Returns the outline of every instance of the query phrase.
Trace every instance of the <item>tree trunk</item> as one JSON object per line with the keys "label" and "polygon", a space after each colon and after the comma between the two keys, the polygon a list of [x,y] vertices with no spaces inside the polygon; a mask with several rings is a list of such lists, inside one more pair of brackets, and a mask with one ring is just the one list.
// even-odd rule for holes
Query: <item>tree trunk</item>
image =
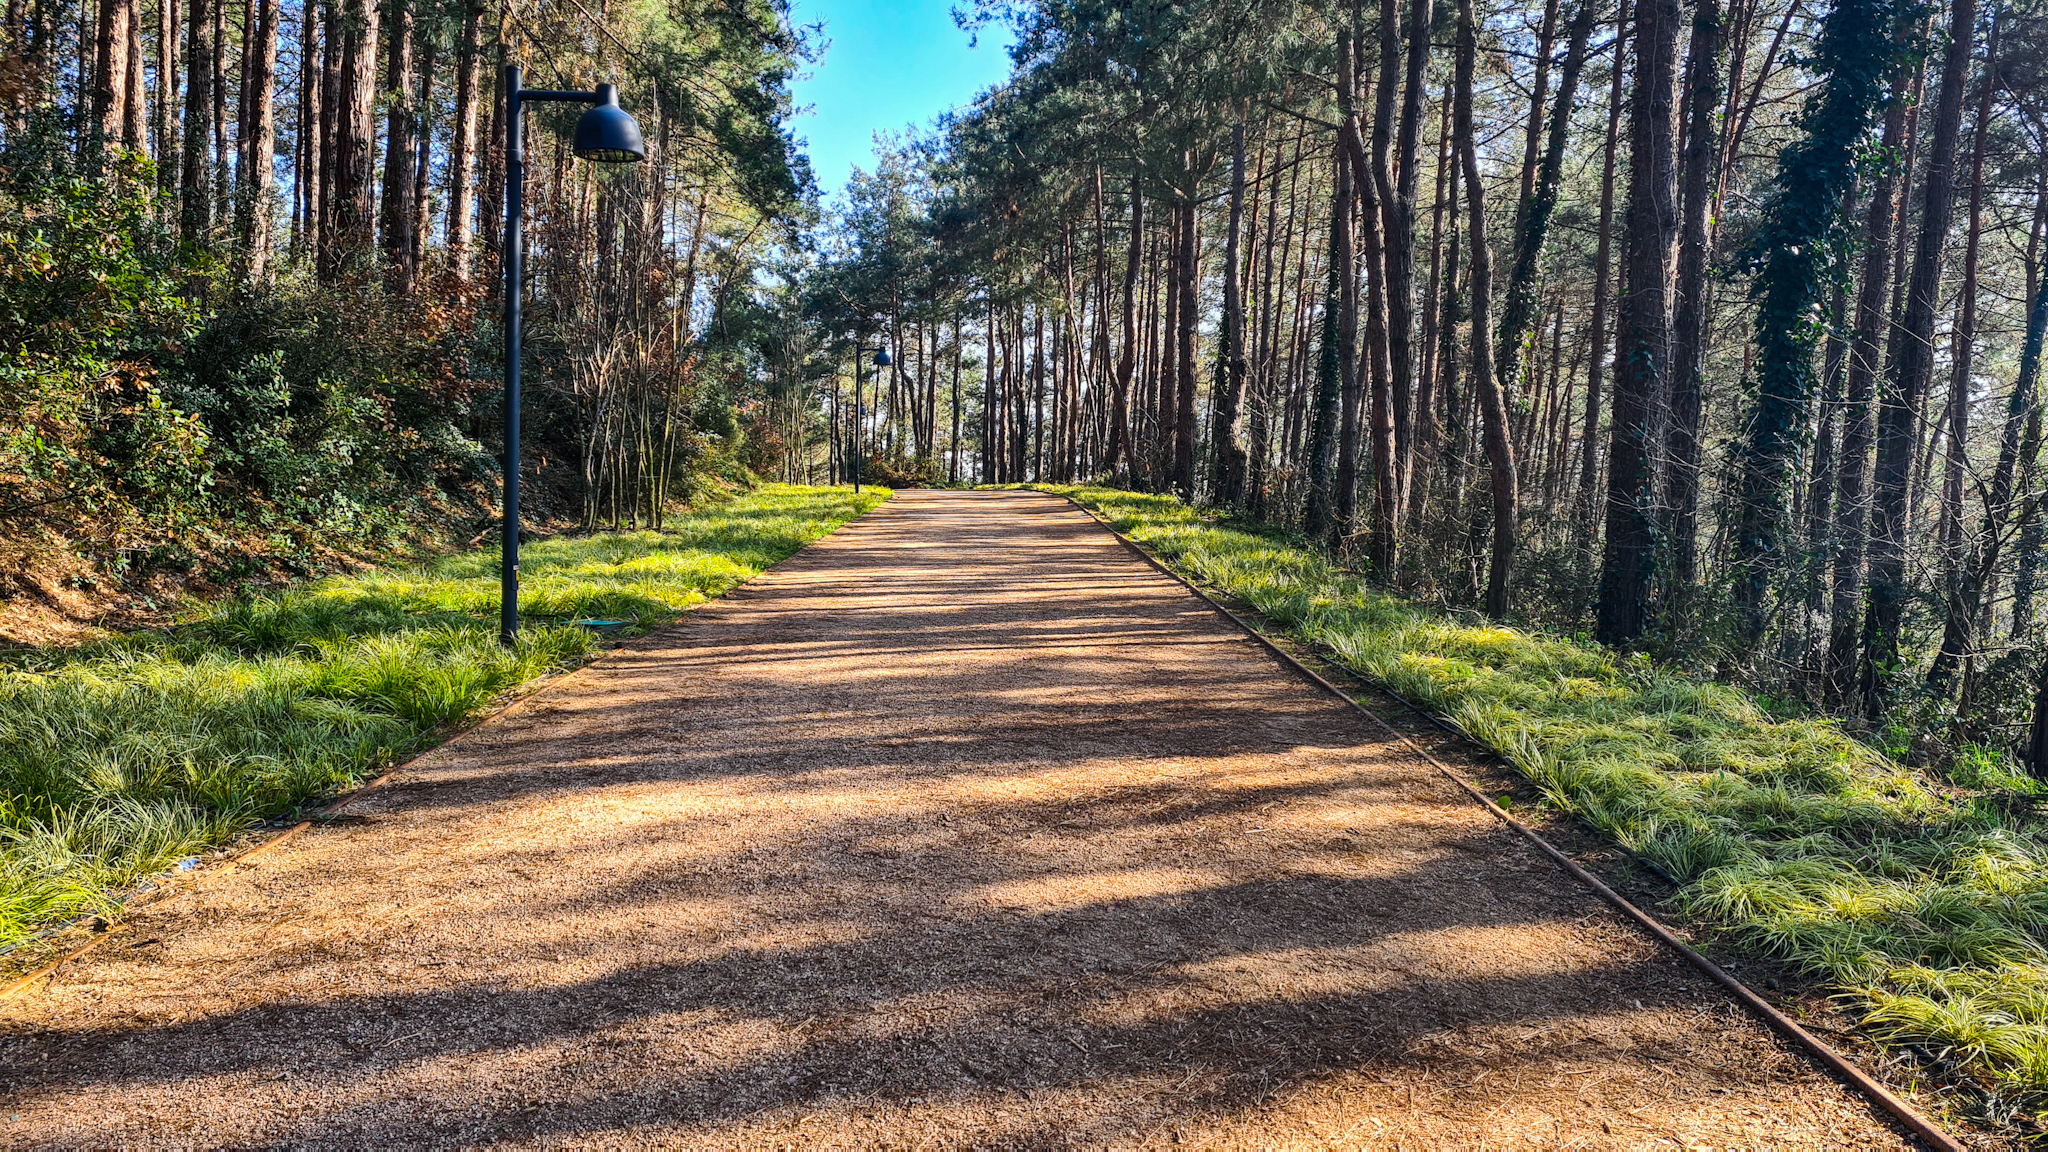
{"label": "tree trunk", "polygon": [[1612,267],[1612,234],[1628,23],[1628,0],[1618,0],[1603,163],[1590,323],[1591,348],[1588,363],[1587,396],[1583,423],[1578,491],[1574,503],[1577,534],[1590,545],[1593,536],[1594,500],[1597,492],[1599,432],[1607,354]]}
{"label": "tree trunk", "polygon": [[341,0],[329,40],[338,40],[333,161],[330,177],[330,219],[319,271],[323,282],[336,283],[355,275],[375,250],[375,127],[374,120],[380,11],[376,0]]}
{"label": "tree trunk", "polygon": [[1042,483],[1047,480],[1045,445],[1046,421],[1045,413],[1046,391],[1045,319],[1043,306],[1033,307],[1032,398],[1033,408],[1030,474],[1033,482]]}
{"label": "tree trunk", "polygon": [[2048,781],[2048,663],[2044,663],[2038,678],[2033,715],[2028,740],[2021,757],[2023,765],[2034,779]]}
{"label": "tree trunk", "polygon": [[1141,174],[1133,173],[1130,186],[1129,241],[1121,304],[1121,344],[1112,399],[1108,447],[1104,467],[1105,472],[1114,475],[1121,460],[1129,460],[1129,473],[1134,479],[1138,471],[1131,426],[1129,405],[1138,349],[1137,298],[1143,251],[1144,223],[1144,203]]}
{"label": "tree trunk", "polygon": [[[407,260],[408,275],[416,281],[425,272],[426,252],[430,229],[431,166],[433,137],[432,112],[434,105],[434,87],[438,50],[436,37],[429,35],[424,38],[417,63],[418,89],[414,104],[414,129],[413,190],[408,200],[409,212],[404,230],[410,244]],[[658,492],[654,497],[652,512],[658,527],[666,509]],[[643,178],[658,180],[659,174],[651,170],[640,173]],[[657,201],[652,210],[658,212],[661,206],[658,192]],[[665,464],[661,482],[666,485]]]}
{"label": "tree trunk", "polygon": [[1450,312],[1445,306],[1444,263],[1447,233],[1455,233],[1458,214],[1457,198],[1453,190],[1457,172],[1451,134],[1454,79],[1446,79],[1439,111],[1439,136],[1432,194],[1432,215],[1428,283],[1421,306],[1421,329],[1418,334],[1415,413],[1415,490],[1407,505],[1411,532],[1418,531],[1425,524],[1425,516],[1444,438],[1437,412],[1438,394],[1448,386],[1442,376],[1445,318]]}
{"label": "tree trunk", "polygon": [[209,0],[189,0],[186,48],[187,75],[180,187],[180,236],[185,245],[197,247],[206,241],[212,222],[212,192],[208,150],[210,132],[212,35],[212,14]]}
{"label": "tree trunk", "polygon": [[1158,356],[1153,361],[1156,413],[1153,448],[1155,491],[1171,491],[1175,477],[1174,440],[1178,422],[1177,364],[1180,302],[1178,264],[1180,257],[1180,233],[1181,217],[1179,205],[1169,208],[1163,256],[1164,269],[1162,327]]}
{"label": "tree trunk", "polygon": [[1519,206],[1514,254],[1494,351],[1497,378],[1505,395],[1514,396],[1520,391],[1524,349],[1529,342],[1536,318],[1539,270],[1548,227],[1557,200],[1574,101],[1597,8],[1595,0],[1580,0],[1571,23],[1565,60],[1560,71],[1557,98],[1549,116],[1548,136],[1540,167],[1530,187],[1528,199]]}
{"label": "tree trunk", "polygon": [[145,152],[148,144],[146,97],[145,56],[143,37],[144,14],[139,0],[123,0],[128,12],[125,60],[127,74],[123,92],[120,141],[124,149],[133,152]]}
{"label": "tree trunk", "polygon": [[[1433,3],[1429,0],[1411,0],[1408,24],[1406,70],[1399,124],[1395,142],[1393,188],[1382,193],[1386,249],[1384,260],[1388,362],[1394,410],[1397,488],[1404,513],[1418,501],[1413,491],[1418,441],[1427,437],[1418,432],[1418,423],[1429,423],[1426,387],[1420,378],[1416,340],[1414,251],[1420,162],[1418,149],[1426,92]],[[1391,85],[1393,51],[1399,42],[1388,37],[1383,27],[1382,46],[1387,62],[1383,67],[1383,83]]]}
{"label": "tree trunk", "polygon": [[1802,138],[1783,153],[1756,246],[1765,257],[1751,293],[1758,302],[1754,328],[1758,367],[1757,395],[1737,451],[1736,516],[1732,552],[1734,594],[1741,647],[1754,646],[1764,631],[1773,579],[1782,565],[1788,473],[1806,427],[1815,384],[1813,357],[1821,328],[1812,319],[1822,314],[1834,274],[1841,202],[1854,182],[1859,152],[1895,64],[1890,7],[1879,0],[1844,0],[1831,11],[1821,31],[1813,67],[1825,79],[1804,122],[1808,127]]}
{"label": "tree trunk", "polygon": [[92,101],[92,133],[103,154],[118,149],[123,142],[125,117],[129,95],[127,89],[130,70],[129,52],[133,23],[138,17],[136,0],[100,0],[98,8],[96,47],[94,58]]}
{"label": "tree trunk", "polygon": [[1191,194],[1180,205],[1182,231],[1180,237],[1181,255],[1176,264],[1177,285],[1180,296],[1178,319],[1179,324],[1176,356],[1179,392],[1174,430],[1174,480],[1183,500],[1193,502],[1195,477],[1194,452],[1196,433],[1196,336],[1199,317],[1197,293],[1199,250],[1197,204]]}
{"label": "tree trunk", "polygon": [[1976,0],[1955,0],[1922,199],[1921,227],[1896,354],[1889,365],[1881,391],[1871,555],[1860,684],[1866,718],[1876,723],[1890,702],[1892,680],[1900,662],[1900,635],[1906,596],[1905,554],[1910,472],[1921,402],[1932,371],[1935,310],[1946,243],[1953,212],[1956,155],[1975,29]]}
{"label": "tree trunk", "polygon": [[271,216],[275,143],[275,84],[277,71],[279,0],[256,0],[254,41],[247,55],[251,68],[244,87],[248,94],[247,137],[243,143],[245,174],[237,193],[238,231],[241,237],[248,279],[261,279],[268,274],[272,241]]}
{"label": "tree trunk", "polygon": [[[487,88],[479,86],[479,97],[487,90],[490,94],[490,111],[487,130],[477,148],[480,155],[480,181],[475,220],[484,262],[483,273],[488,277],[497,269],[502,258],[505,181],[503,149],[496,144],[504,139],[506,103],[502,83],[492,79]],[[481,76],[494,78],[502,75],[506,54],[504,18],[500,15],[496,39],[487,57],[494,66],[481,70]]]}
{"label": "tree trunk", "polygon": [[[1340,321],[1344,375],[1333,497],[1334,513],[1332,548],[1338,551],[1356,528],[1362,388],[1358,359],[1359,280],[1347,258]],[[1353,102],[1356,89],[1354,42],[1350,29],[1340,29],[1337,95],[1340,111],[1340,153],[1338,163],[1350,167],[1349,187],[1355,196],[1365,194],[1360,182],[1365,168]],[[1360,213],[1359,226],[1364,231],[1374,227],[1369,203]]]}
{"label": "tree trunk", "polygon": [[213,0],[212,13],[211,77],[209,83],[211,95],[212,191],[214,202],[210,213],[212,220],[228,224],[231,208],[229,201],[231,186],[226,112],[228,87],[226,61],[227,39],[225,20],[227,0]]}
{"label": "tree trunk", "polygon": [[[2038,189],[2034,233],[2027,257],[2028,282],[2032,293],[2014,391],[2009,406],[2007,437],[2017,440],[2017,480],[2007,479],[2007,501],[2014,490],[2031,493],[2041,437],[2041,410],[2038,381],[2044,338],[2048,338],[2048,275],[2043,275],[2040,260],[2042,231],[2048,228],[2048,171],[2042,172]],[[2034,583],[2040,549],[2042,520],[2031,501],[2018,509],[2020,534],[2009,633],[2016,641],[2031,632]],[[2006,450],[2001,445],[2001,469],[2005,467]],[[2016,435],[2015,430],[2022,422],[2026,431]]]}
{"label": "tree trunk", "polygon": [[445,234],[451,269],[458,279],[468,279],[471,265],[471,241],[472,199],[475,176],[477,103],[481,66],[480,43],[483,7],[480,3],[466,4],[457,63],[456,98],[449,154],[449,186]]}
{"label": "tree trunk", "polygon": [[[1943,639],[1927,675],[1927,687],[1938,698],[1944,695],[1958,664],[1973,658],[1981,592],[1996,554],[1995,540],[2005,505],[2010,499],[2009,478],[2001,495],[1995,476],[1982,531],[1973,545],[1964,526],[1964,489],[1969,466],[1966,453],[1973,356],[1977,330],[1978,271],[1983,209],[1985,152],[1995,88],[2000,24],[1994,11],[1977,99],[1971,155],[1965,253],[1959,294],[1961,311],[1955,330],[1952,357],[1952,382],[1943,506],[1946,525],[1943,554],[1946,620]],[[2003,444],[1998,472],[2010,476]],[[2008,421],[2007,437],[2011,436],[2014,422]]]}
{"label": "tree trunk", "polygon": [[1649,595],[1655,560],[1654,454],[1658,409],[1666,397],[1668,380],[1670,251],[1676,238],[1673,87],[1680,7],[1676,0],[1640,0],[1636,7],[1634,88],[1630,112],[1631,162],[1626,223],[1623,294],[1618,335],[1607,495],[1606,537],[1600,581],[1596,634],[1603,643],[1619,646],[1640,638],[1650,618]]}
{"label": "tree trunk", "polygon": [[179,142],[180,119],[177,113],[177,79],[180,72],[178,47],[180,0],[158,0],[157,69],[155,79],[155,103],[153,120],[154,148],[152,155],[158,167],[158,189],[167,194],[175,193],[180,173]]}
{"label": "tree trunk", "polygon": [[1526,222],[1525,214],[1534,197],[1540,145],[1543,139],[1544,109],[1561,6],[1559,0],[1545,0],[1543,15],[1538,29],[1529,107],[1524,124],[1523,154],[1521,165],[1515,231],[1520,234]]}
{"label": "tree trunk", "polygon": [[[1901,210],[1902,173],[1895,164],[1880,166],[1861,233],[1863,264],[1855,308],[1855,321],[1846,359],[1846,400],[1836,488],[1835,544],[1829,608],[1830,640],[1823,666],[1823,702],[1830,708],[1841,708],[1852,691],[1859,627],[1868,508],[1867,475],[1874,428],[1872,401],[1881,360],[1893,246]],[[1902,68],[1892,78],[1879,150],[1883,156],[1897,156],[1907,130],[1906,74]]]}
{"label": "tree trunk", "polygon": [[1247,455],[1239,435],[1239,422],[1244,396],[1246,370],[1240,248],[1245,187],[1245,128],[1241,121],[1233,129],[1232,176],[1223,281],[1224,301],[1212,424],[1212,499],[1220,506],[1236,509],[1243,506]]}
{"label": "tree trunk", "polygon": [[1674,308],[1670,415],[1665,444],[1667,478],[1665,503],[1669,510],[1667,533],[1670,551],[1667,616],[1675,626],[1689,616],[1696,593],[1701,411],[1707,340],[1708,271],[1713,259],[1710,208],[1720,154],[1715,120],[1722,103],[1723,16],[1719,0],[1697,0],[1688,59],[1680,234]]}
{"label": "tree trunk", "polygon": [[981,482],[987,484],[997,481],[997,463],[1000,447],[996,363],[996,312],[993,292],[989,291],[986,299],[987,315],[984,327],[985,345],[981,441]]}
{"label": "tree trunk", "polygon": [[1478,398],[1489,465],[1493,525],[1492,551],[1485,596],[1486,612],[1497,619],[1506,616],[1514,552],[1517,542],[1517,479],[1504,396],[1492,365],[1491,256],[1486,230],[1485,188],[1478,165],[1473,118],[1473,87],[1478,40],[1472,0],[1460,0],[1457,39],[1455,130],[1467,194],[1471,259],[1471,378]]}
{"label": "tree trunk", "polygon": [[[1370,153],[1365,147],[1355,116],[1347,114],[1355,184],[1360,194],[1359,236],[1362,244],[1364,348],[1360,379],[1360,403],[1367,408],[1363,428],[1373,473],[1374,502],[1369,554],[1379,579],[1392,580],[1396,568],[1401,494],[1399,487],[1393,390],[1388,361],[1386,311],[1384,205],[1392,185],[1389,153],[1395,77],[1392,55],[1383,54],[1377,85],[1371,85],[1362,73],[1354,79],[1360,93],[1372,86],[1376,91]],[[1343,535],[1357,531],[1355,502],[1349,509],[1339,504]],[[1382,0],[1382,16],[1394,18],[1392,0]],[[1340,463],[1340,473],[1358,467],[1355,454],[1348,470]],[[1387,38],[1382,28],[1382,49]]]}
{"label": "tree trunk", "polygon": [[960,476],[960,454],[962,411],[962,394],[961,390],[964,335],[960,319],[956,317],[954,324],[954,339],[952,343],[950,405],[950,432],[947,456],[947,483],[952,484],[958,483]]}
{"label": "tree trunk", "polygon": [[386,103],[385,144],[379,226],[386,286],[395,293],[408,296],[413,289],[412,238],[409,229],[415,217],[412,201],[415,179],[415,114],[412,85],[414,16],[409,0],[391,0],[382,96]]}
{"label": "tree trunk", "polygon": [[1336,521],[1332,485],[1339,410],[1345,388],[1345,365],[1348,343],[1342,321],[1345,299],[1350,293],[1352,187],[1349,162],[1340,141],[1335,148],[1330,232],[1318,367],[1312,399],[1306,453],[1306,498],[1302,531],[1311,541],[1325,538]]}

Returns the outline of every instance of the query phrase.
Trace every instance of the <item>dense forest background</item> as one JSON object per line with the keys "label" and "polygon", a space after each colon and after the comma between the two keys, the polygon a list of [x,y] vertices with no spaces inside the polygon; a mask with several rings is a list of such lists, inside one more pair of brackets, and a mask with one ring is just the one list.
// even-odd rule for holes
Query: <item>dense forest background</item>
{"label": "dense forest background", "polygon": [[1020,37],[1011,79],[859,180],[807,290],[834,331],[884,334],[900,348],[869,433],[899,473],[985,481],[1106,479],[1237,511],[1323,542],[1387,585],[1455,610],[1544,624],[1748,684],[1772,707],[1839,714],[1900,755],[2027,751],[2041,661],[2043,231],[2048,215],[2041,72],[2048,31],[2033,0],[1958,0],[1946,7],[1890,0],[1557,0],[1525,5],[1392,0],[1344,5],[1261,0],[1199,5],[1043,0],[984,6],[972,19],[1013,21]]}
{"label": "dense forest background", "polygon": [[1558,628],[1752,686],[1775,708],[1838,714],[1898,754],[2044,750],[2029,726],[2043,667],[2041,346],[2048,319],[2043,73],[2048,27],[2038,0],[1703,0],[984,2],[960,18],[1017,30],[1011,77],[969,107],[898,140],[826,211],[790,132],[789,81],[823,43],[774,0],[548,1],[529,7],[443,0],[8,0],[0,91],[1,526],[19,599],[188,573],[321,566],[335,554],[488,531],[496,488],[502,62],[522,60],[536,85],[585,88],[615,78],[651,143],[648,163],[604,169],[568,157],[573,108],[535,110],[530,178],[530,453],[543,518],[592,526],[658,525],[671,502],[721,478],[820,480],[945,483],[1101,480],[1185,497],[1319,541],[1383,584],[1445,608]]}

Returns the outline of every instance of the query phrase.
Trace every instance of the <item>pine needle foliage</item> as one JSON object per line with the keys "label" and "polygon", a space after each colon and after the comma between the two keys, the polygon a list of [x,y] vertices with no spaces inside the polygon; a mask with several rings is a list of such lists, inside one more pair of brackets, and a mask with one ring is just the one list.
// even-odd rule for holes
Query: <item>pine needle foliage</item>
{"label": "pine needle foliage", "polygon": [[1092,487],[1046,487],[1092,508],[1183,575],[1251,606],[1278,627],[1429,710],[1511,763],[1560,808],[1592,825],[1678,881],[1683,911],[1727,930],[1744,946],[1784,959],[1835,984],[1874,1036],[1935,1052],[1990,1088],[2030,1096],[2038,1112],[2048,1097],[2048,832],[2024,814],[2036,784],[1991,765],[1976,765],[1969,781],[1935,782],[1896,763],[1824,720],[1773,718],[1742,690],[1684,676],[1578,641],[1444,615],[1391,596],[1283,537],[1231,525],[1171,498]]}
{"label": "pine needle foliage", "polygon": [[553,538],[522,549],[526,627],[514,649],[497,643],[498,567],[495,551],[468,552],[411,570],[329,578],[270,595],[201,608],[176,628],[118,638],[80,651],[20,653],[0,675],[0,949],[18,945],[45,926],[83,913],[112,911],[123,891],[265,819],[289,813],[433,742],[445,726],[478,715],[504,692],[589,655],[596,641],[575,619],[622,620],[630,633],[652,628],[725,591],[886,498],[887,491],[770,485],[711,508],[669,520],[670,529]]}

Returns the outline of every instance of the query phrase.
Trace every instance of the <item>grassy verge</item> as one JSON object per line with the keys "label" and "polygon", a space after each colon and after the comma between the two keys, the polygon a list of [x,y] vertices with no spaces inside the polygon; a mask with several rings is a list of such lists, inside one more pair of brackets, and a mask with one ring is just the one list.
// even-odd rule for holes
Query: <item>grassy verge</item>
{"label": "grassy verge", "polygon": [[1733,933],[1743,945],[1789,960],[1834,983],[1873,1036],[1933,1051],[1979,1084],[2039,1112],[2048,1099],[2048,837],[2030,814],[2034,783],[1979,764],[1967,780],[1937,783],[1907,770],[1820,720],[1772,720],[1741,690],[1677,676],[1589,645],[1432,613],[1378,591],[1285,540],[1217,522],[1169,498],[1094,488],[1051,487],[1097,511],[1183,574],[1249,604],[1288,633],[1439,715],[1513,764],[1556,805],[1597,827],[1677,880],[1684,911]]}
{"label": "grassy verge", "polygon": [[413,570],[329,578],[272,596],[214,606],[167,631],[136,634],[81,650],[24,653],[0,677],[0,948],[18,945],[43,925],[112,906],[119,891],[248,827],[361,778],[432,741],[436,728],[477,715],[505,690],[579,660],[596,644],[576,618],[623,619],[631,632],[653,627],[730,588],[885,499],[887,491],[769,486],[671,521],[668,530],[553,538],[522,549],[523,603],[528,622],[515,649],[496,643],[499,577],[495,551],[462,554]]}

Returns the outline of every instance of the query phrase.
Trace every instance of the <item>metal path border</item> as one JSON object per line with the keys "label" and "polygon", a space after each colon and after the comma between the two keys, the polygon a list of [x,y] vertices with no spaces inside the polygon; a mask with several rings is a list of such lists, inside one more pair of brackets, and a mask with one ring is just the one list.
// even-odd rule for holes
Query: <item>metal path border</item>
{"label": "metal path border", "polygon": [[1948,1152],[1966,1152],[1967,1146],[1825,1042],[1813,1035],[1648,914],[1589,872],[1400,730],[1269,638],[1265,634],[1133,540],[1116,530],[1105,518],[1065,493],[1040,493],[1059,497],[1095,522],[1148,565],[1181,585],[1295,672],[1366,717],[1401,742],[1592,891],[1715,982],[1769,1026],[1841,1078],[1932,1147]]}

